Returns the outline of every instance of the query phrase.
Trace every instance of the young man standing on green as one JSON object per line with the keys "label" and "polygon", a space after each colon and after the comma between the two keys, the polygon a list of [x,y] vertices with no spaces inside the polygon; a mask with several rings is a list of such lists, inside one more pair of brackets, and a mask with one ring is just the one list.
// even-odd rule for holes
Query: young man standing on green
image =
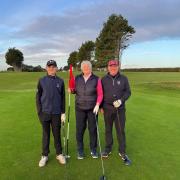
{"label": "young man standing on green", "polygon": [[50,125],[52,129],[52,133],[54,137],[54,144],[56,151],[56,159],[60,162],[58,163],[64,164],[66,163],[65,158],[62,153],[61,137],[60,136],[61,123],[65,123],[65,88],[63,79],[59,78],[56,74],[57,70],[57,65],[55,61],[50,59],[47,63],[46,67],[47,75],[45,76],[40,79],[37,86],[36,101],[38,115],[42,126],[42,156],[39,162],[39,167],[41,167],[45,166],[48,160],[49,149],[50,137]]}

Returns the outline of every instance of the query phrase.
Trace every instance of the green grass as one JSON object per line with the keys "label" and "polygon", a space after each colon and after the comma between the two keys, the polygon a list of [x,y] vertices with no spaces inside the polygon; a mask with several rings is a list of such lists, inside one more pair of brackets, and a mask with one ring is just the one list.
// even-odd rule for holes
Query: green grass
{"label": "green grass", "polygon": [[[125,167],[117,154],[117,144],[115,130],[114,133],[114,143],[112,155],[109,159],[104,161],[106,175],[109,180],[174,180],[180,179],[180,173],[179,169],[180,165],[180,113],[180,73],[139,73],[126,73],[130,81],[132,91],[132,95],[127,104],[126,139],[127,137],[127,152],[133,163],[131,167]],[[90,157],[88,133],[87,130],[84,138],[86,158],[82,161],[76,160],[75,118],[74,113],[74,98],[72,94],[71,98],[72,104],[71,110],[70,129],[70,153],[71,157],[69,163],[65,166],[59,165],[55,158],[55,152],[53,144],[53,139],[51,136],[51,152],[49,157],[49,161],[47,166],[43,168],[38,168],[38,163],[41,153],[41,127],[36,114],[35,101],[36,84],[38,80],[45,73],[0,73],[0,179],[15,179],[19,180],[32,179],[43,179],[96,180],[101,176],[101,168],[100,159],[97,160]],[[102,115],[99,115],[100,131],[102,144],[104,145],[104,125]],[[67,86],[68,73],[60,73],[59,75],[64,78]],[[98,74],[102,76],[103,72]]]}

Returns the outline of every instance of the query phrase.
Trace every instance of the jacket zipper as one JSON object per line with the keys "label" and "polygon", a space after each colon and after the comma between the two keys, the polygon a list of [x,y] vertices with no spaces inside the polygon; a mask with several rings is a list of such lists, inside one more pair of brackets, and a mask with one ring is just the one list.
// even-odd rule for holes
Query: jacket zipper
{"label": "jacket zipper", "polygon": [[117,77],[116,75],[115,78],[112,78],[109,74],[108,76],[112,79],[113,83],[113,87],[114,85],[115,80]]}

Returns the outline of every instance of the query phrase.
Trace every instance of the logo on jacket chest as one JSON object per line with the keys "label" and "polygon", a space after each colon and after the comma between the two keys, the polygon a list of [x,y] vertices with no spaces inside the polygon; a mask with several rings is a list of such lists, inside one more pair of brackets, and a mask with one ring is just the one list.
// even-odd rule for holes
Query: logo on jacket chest
{"label": "logo on jacket chest", "polygon": [[117,85],[120,85],[122,83],[119,81],[117,81]]}
{"label": "logo on jacket chest", "polygon": [[60,88],[60,84],[58,82],[56,85],[57,88]]}

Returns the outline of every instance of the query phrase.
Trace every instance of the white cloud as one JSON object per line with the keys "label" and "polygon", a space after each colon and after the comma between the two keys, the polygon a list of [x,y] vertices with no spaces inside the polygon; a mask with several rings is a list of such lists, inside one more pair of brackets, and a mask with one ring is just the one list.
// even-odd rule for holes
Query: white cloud
{"label": "white cloud", "polygon": [[[7,38],[15,39],[17,41],[22,40],[26,43],[20,47],[24,51],[25,61],[34,63],[36,58],[39,62],[44,61],[50,57],[53,59],[63,56],[62,60],[64,64],[70,52],[79,48],[82,43],[87,40],[95,40],[108,16],[113,13],[121,14],[128,19],[130,25],[135,26],[136,33],[133,37],[133,43],[148,41],[164,38],[180,38],[180,12],[178,8],[180,5],[180,1],[176,0],[160,0],[156,1],[154,0],[150,1],[146,0],[133,1],[124,1],[120,0],[114,1],[107,0],[105,1],[99,1],[99,3],[92,3],[88,6],[79,7],[67,9],[60,13],[54,12],[51,15],[38,13],[38,16],[31,19],[31,21],[25,23],[24,26],[18,26],[17,30],[9,33]],[[46,9],[47,5],[43,8]],[[16,44],[12,45],[16,47]]]}

